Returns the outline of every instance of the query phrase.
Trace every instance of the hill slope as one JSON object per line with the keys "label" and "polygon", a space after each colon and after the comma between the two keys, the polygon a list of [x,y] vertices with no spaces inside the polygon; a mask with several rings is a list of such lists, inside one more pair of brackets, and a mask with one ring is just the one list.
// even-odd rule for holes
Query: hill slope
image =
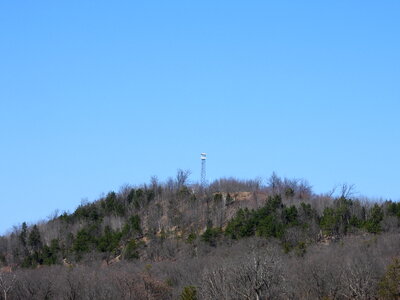
{"label": "hill slope", "polygon": [[305,299],[327,297],[369,299],[385,292],[378,288],[384,284],[386,268],[396,263],[392,258],[398,256],[400,204],[389,201],[376,203],[351,197],[351,188],[344,186],[338,196],[313,194],[310,186],[303,180],[282,179],[273,174],[265,187],[256,180],[219,179],[206,188],[187,184],[188,172],[179,171],[175,179],[162,184],[156,181],[136,187],[124,186],[118,193],[112,192],[92,203],[83,203],[73,212],[54,216],[51,220],[31,226],[25,224],[0,239],[1,288],[15,299],[37,298],[76,299],[162,299],[175,298],[182,294],[183,299],[195,299],[195,294],[202,299],[289,298]]}

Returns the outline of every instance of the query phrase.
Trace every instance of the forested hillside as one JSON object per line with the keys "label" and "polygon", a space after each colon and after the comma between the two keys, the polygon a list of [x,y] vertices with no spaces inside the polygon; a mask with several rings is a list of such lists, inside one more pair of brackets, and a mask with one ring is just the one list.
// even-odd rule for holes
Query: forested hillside
{"label": "forested hillside", "polygon": [[137,186],[124,186],[117,192],[112,191],[92,203],[83,203],[72,213],[56,213],[48,220],[33,224],[24,223],[0,238],[0,286],[2,299],[270,299],[398,299],[400,292],[400,203],[389,201],[376,202],[366,199],[359,199],[353,192],[352,186],[344,185],[329,193],[320,195],[313,193],[311,186],[305,180],[285,179],[273,174],[264,185],[258,180],[220,179],[205,187],[189,183],[189,172],[178,170],[176,177],[165,182],[152,178],[150,183]]}

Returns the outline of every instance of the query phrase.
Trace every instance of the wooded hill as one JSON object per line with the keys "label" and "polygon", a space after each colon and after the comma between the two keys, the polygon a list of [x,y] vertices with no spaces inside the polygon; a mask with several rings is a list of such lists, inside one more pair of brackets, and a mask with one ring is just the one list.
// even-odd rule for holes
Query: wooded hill
{"label": "wooded hill", "polygon": [[258,180],[219,179],[204,187],[188,183],[189,172],[179,170],[175,178],[162,183],[153,177],[150,183],[137,186],[123,186],[119,192],[112,192],[92,203],[83,203],[72,213],[55,214],[47,221],[32,225],[24,223],[9,234],[0,238],[0,287],[3,298],[14,299],[398,299],[400,292],[400,203],[389,201],[374,202],[367,199],[359,199],[354,195],[351,186],[344,185],[329,193],[320,195],[313,193],[310,185],[305,180],[283,179],[273,174],[265,185]]}

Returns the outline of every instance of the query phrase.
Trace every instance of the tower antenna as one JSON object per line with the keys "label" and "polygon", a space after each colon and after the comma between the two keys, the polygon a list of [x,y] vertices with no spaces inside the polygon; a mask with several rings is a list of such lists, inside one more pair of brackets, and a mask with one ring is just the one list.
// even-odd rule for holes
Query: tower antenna
{"label": "tower antenna", "polygon": [[205,188],[206,186],[207,181],[206,180],[206,162],[207,154],[203,152],[204,153],[201,153],[201,185],[202,188]]}

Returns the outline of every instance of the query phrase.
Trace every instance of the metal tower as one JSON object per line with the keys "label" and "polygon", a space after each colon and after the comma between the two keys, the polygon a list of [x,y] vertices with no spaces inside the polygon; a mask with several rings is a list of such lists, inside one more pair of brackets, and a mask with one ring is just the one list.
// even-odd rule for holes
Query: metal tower
{"label": "metal tower", "polygon": [[201,187],[203,188],[205,187],[207,182],[206,181],[206,162],[207,154],[205,153],[201,153],[201,183]]}

